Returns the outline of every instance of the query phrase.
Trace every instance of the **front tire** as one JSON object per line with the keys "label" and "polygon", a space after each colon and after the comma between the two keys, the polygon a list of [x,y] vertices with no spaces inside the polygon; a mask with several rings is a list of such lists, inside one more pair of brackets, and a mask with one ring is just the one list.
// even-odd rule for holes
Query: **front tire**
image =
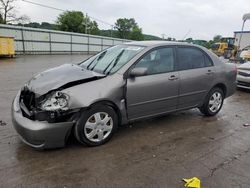
{"label": "front tire", "polygon": [[217,88],[213,88],[208,94],[208,95],[205,100],[204,103],[199,109],[205,116],[213,116],[217,114],[220,110],[222,107],[224,100],[224,94],[222,90],[222,89],[215,87]]}
{"label": "front tire", "polygon": [[118,119],[117,115],[113,109],[112,107],[104,105],[94,105],[96,106],[92,106],[89,110],[83,111],[80,117],[75,126],[74,131],[75,136],[78,141],[82,144],[84,144],[88,146],[98,146],[103,144],[109,141],[118,127]]}

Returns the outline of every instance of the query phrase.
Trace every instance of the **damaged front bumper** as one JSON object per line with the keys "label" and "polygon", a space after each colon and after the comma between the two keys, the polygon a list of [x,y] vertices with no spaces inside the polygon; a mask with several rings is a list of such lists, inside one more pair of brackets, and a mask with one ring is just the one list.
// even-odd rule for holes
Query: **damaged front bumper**
{"label": "damaged front bumper", "polygon": [[37,149],[54,148],[63,147],[67,138],[69,135],[74,124],[74,122],[73,121],[65,122],[57,122],[49,123],[48,121],[44,121],[32,120],[28,118],[23,116],[22,110],[20,106],[20,91],[15,98],[12,105],[12,121],[15,129],[20,136],[23,141],[23,142],[32,147]]}

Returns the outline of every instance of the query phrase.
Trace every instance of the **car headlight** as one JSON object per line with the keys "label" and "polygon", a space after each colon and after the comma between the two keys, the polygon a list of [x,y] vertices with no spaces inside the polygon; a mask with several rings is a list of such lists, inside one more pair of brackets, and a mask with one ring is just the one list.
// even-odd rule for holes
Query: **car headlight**
{"label": "car headlight", "polygon": [[41,106],[40,106],[42,110],[50,111],[61,110],[68,110],[68,104],[69,96],[66,94],[61,92],[61,91],[57,91],[49,95],[43,102],[42,100]]}

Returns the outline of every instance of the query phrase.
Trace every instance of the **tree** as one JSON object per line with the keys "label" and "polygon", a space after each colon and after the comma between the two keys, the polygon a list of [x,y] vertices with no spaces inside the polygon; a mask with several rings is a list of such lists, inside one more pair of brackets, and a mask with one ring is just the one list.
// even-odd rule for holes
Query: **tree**
{"label": "tree", "polygon": [[[40,23],[34,22],[30,22],[32,23],[25,24],[25,27],[40,28],[41,27]],[[21,25],[20,23],[19,25]]]}
{"label": "tree", "polygon": [[2,23],[5,24],[11,23],[14,22],[20,22],[24,24],[25,22],[29,21],[28,15],[27,17],[26,15],[18,16],[16,14],[16,10],[14,4],[16,0],[0,0],[0,12],[2,19]]}
{"label": "tree", "polygon": [[[92,22],[89,17],[84,15],[82,12],[78,11],[67,11],[59,15],[56,22],[57,23],[60,30],[65,31],[73,32],[84,33],[94,34],[98,33],[99,29],[98,28],[98,24],[94,21]],[[86,27],[87,24],[87,29]]]}
{"label": "tree", "polygon": [[4,23],[3,20],[1,13],[0,16],[0,24]]}
{"label": "tree", "polygon": [[184,41],[191,42],[189,43],[193,42],[193,38],[188,38]]}
{"label": "tree", "polygon": [[142,34],[142,29],[138,27],[134,27],[132,30],[132,31],[129,36],[129,39],[134,40],[144,40],[144,36]]}
{"label": "tree", "polygon": [[42,22],[40,26],[40,28],[53,30],[57,30],[58,28],[58,26],[57,25],[46,22]]}
{"label": "tree", "polygon": [[213,39],[214,42],[220,42],[220,41],[222,37],[221,35],[215,35]]}
{"label": "tree", "polygon": [[119,30],[118,31],[118,34],[120,38],[136,40],[143,40],[143,38],[142,29],[140,28],[139,27],[137,23],[136,23],[134,18],[126,19],[128,18],[118,18],[115,24],[115,29]]}
{"label": "tree", "polygon": [[94,21],[90,22],[92,21],[88,22],[87,27],[88,25],[87,29],[88,28],[90,34],[97,35],[101,34],[100,33],[100,29],[99,31],[98,25],[96,21]]}

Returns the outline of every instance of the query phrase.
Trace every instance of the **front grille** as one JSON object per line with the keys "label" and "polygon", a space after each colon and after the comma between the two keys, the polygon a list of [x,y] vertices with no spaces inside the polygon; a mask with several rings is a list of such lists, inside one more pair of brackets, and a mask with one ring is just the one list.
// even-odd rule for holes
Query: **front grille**
{"label": "front grille", "polygon": [[239,71],[238,74],[242,76],[249,77],[250,77],[250,74],[249,74],[245,72]]}
{"label": "front grille", "polygon": [[238,81],[237,84],[240,85],[248,87],[250,87],[250,83],[246,82]]}

